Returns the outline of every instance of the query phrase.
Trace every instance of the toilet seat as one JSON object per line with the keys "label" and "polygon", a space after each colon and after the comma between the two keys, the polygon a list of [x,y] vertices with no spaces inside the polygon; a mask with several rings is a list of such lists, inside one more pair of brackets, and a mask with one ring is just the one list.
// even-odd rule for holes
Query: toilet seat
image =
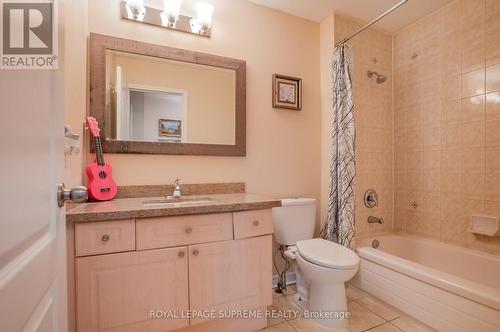
{"label": "toilet seat", "polygon": [[357,254],[351,250],[336,243],[319,238],[296,242],[298,252],[303,259],[311,263],[329,268],[342,270],[353,269],[358,267],[360,260]]}

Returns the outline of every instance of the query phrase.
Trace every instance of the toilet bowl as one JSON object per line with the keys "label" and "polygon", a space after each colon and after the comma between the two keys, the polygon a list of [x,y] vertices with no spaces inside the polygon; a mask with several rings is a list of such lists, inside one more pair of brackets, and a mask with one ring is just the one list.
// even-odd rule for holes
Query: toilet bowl
{"label": "toilet bowl", "polygon": [[273,208],[274,234],[275,241],[285,248],[285,256],[291,262],[297,283],[297,293],[293,298],[295,303],[310,314],[310,318],[316,320],[319,324],[328,328],[344,327],[349,322],[346,318],[347,302],[345,291],[345,283],[353,277],[358,271],[360,259],[355,252],[338,244],[318,238],[314,239],[313,235],[315,222],[316,200],[308,198],[282,199],[282,207]]}
{"label": "toilet bowl", "polygon": [[334,328],[345,327],[348,322],[345,318],[347,310],[347,303],[345,291],[345,283],[349,280],[357,273],[360,260],[356,253],[349,249],[332,242],[321,239],[300,240],[297,244],[297,251],[296,260],[302,274],[302,276],[309,286],[307,309],[315,320],[321,325],[330,328]]}

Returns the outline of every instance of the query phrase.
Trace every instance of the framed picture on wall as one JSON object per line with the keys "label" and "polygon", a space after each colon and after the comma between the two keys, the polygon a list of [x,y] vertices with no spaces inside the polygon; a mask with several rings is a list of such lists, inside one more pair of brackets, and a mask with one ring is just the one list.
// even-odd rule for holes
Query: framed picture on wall
{"label": "framed picture on wall", "polygon": [[163,137],[180,138],[182,137],[182,121],[180,120],[164,119],[159,119],[159,131],[158,135]]}
{"label": "framed picture on wall", "polygon": [[294,77],[276,74],[273,74],[273,102],[273,108],[278,108],[294,110],[300,111],[302,107],[302,79]]}

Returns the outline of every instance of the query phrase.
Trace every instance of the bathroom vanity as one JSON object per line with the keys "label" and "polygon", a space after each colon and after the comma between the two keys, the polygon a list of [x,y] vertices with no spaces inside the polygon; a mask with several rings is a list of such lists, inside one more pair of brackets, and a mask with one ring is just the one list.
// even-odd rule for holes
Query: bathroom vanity
{"label": "bathroom vanity", "polygon": [[[234,330],[234,324],[238,324],[238,331],[253,331],[267,326],[265,317],[258,319],[214,319],[213,314],[218,315],[228,310],[264,309],[272,303],[272,207],[280,206],[279,200],[243,193],[192,195],[189,200],[172,203],[154,203],[163,201],[161,197],[145,197],[123,198],[108,202],[82,204],[68,211],[67,218],[69,225],[68,240],[71,260],[69,277],[74,279],[73,295],[76,315],[76,331],[168,331],[182,329],[189,331]],[[198,317],[203,312],[205,317]]]}

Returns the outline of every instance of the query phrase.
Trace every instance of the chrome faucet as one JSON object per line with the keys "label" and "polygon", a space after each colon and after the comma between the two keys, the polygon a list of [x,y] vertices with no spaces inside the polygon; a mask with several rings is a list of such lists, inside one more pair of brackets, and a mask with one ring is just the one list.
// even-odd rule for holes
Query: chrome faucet
{"label": "chrome faucet", "polygon": [[384,222],[383,218],[373,217],[374,216],[369,216],[368,219],[368,223],[374,223],[383,224]]}
{"label": "chrome faucet", "polygon": [[172,196],[174,198],[179,198],[183,195],[181,193],[180,180],[181,179],[177,178],[174,183],[174,188]]}

